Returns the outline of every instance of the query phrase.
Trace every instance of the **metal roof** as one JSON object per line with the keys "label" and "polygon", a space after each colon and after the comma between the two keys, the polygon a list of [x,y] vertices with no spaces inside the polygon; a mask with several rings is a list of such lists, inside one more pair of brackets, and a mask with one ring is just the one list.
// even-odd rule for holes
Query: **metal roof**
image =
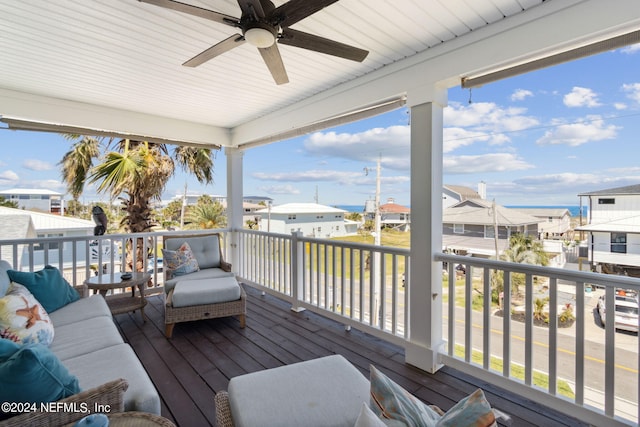
{"label": "metal roof", "polygon": [[636,184],[638,185],[633,185],[602,190],[584,193],[577,195],[580,196],[593,196],[616,195],[636,195],[640,194],[640,184]]}
{"label": "metal roof", "polygon": [[[279,44],[290,82],[284,85],[276,85],[256,49],[246,43],[195,68],[181,66],[185,60],[233,34],[237,30],[199,17],[133,0],[90,1],[54,0],[0,0],[0,115],[18,128],[35,123],[39,129],[98,131],[187,143],[236,147],[268,141],[326,125],[327,120],[352,120],[354,114],[373,114],[375,106],[419,102],[435,87],[459,86],[462,77],[478,75],[534,60],[640,29],[640,11],[635,0],[617,0],[614,6],[600,0],[401,0],[339,1],[292,25],[292,28],[360,47],[371,52],[362,63]],[[240,9],[235,0],[182,0],[190,4],[237,17]],[[274,0],[275,7],[287,1]]]}
{"label": "metal roof", "polygon": [[271,214],[305,214],[312,213],[310,214],[321,213],[345,213],[348,211],[329,206],[313,203],[289,203],[271,207],[270,209],[263,209],[256,211],[259,213],[267,213],[270,211]]}
{"label": "metal roof", "polygon": [[19,209],[4,207],[0,207],[0,217],[23,216],[30,216],[36,231],[53,231],[57,230],[61,231],[68,230],[93,230],[95,224],[91,221],[70,217]]}

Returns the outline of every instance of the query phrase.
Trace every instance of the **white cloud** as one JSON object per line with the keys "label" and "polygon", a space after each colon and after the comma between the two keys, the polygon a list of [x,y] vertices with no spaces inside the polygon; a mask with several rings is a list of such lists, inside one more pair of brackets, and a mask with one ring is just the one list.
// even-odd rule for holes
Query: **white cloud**
{"label": "white cloud", "polygon": [[370,181],[371,177],[367,177],[364,171],[356,171],[352,172],[324,170],[308,170],[310,171],[290,172],[283,172],[271,173],[257,172],[252,174],[253,177],[260,180],[284,182],[335,182],[343,184],[357,184]]}
{"label": "white cloud", "polygon": [[512,101],[521,101],[527,98],[527,97],[531,97],[533,96],[533,92],[523,89],[517,89],[510,97]]}
{"label": "white cloud", "polygon": [[623,91],[627,93],[627,97],[631,99],[636,103],[640,103],[640,83],[635,83],[631,84],[623,84],[622,89]]}
{"label": "white cloud", "polygon": [[597,98],[597,94],[590,89],[581,87],[575,86],[570,93],[566,94],[563,99],[564,103],[567,107],[587,107],[591,108],[596,107],[601,105]]}
{"label": "white cloud", "polygon": [[476,142],[487,142],[491,144],[502,144],[511,140],[505,133],[525,130],[540,124],[536,118],[526,115],[527,109],[519,107],[503,108],[494,103],[480,102],[469,105],[453,103],[444,109],[445,137],[445,150],[451,151],[461,146],[470,145]]}
{"label": "white cloud", "polygon": [[19,176],[14,172],[10,170],[2,172],[0,172],[0,182],[14,182],[19,180]]}
{"label": "white cloud", "polygon": [[355,133],[315,132],[304,141],[304,147],[307,152],[315,156],[325,156],[335,158],[341,158],[361,162],[366,165],[374,165],[380,155],[383,167],[400,170],[406,170],[409,166],[410,140],[410,131],[409,126],[401,126],[397,125],[384,128],[374,128],[363,132]]}
{"label": "white cloud", "polygon": [[554,145],[565,144],[571,146],[578,146],[589,142],[613,139],[617,136],[617,131],[619,127],[612,125],[606,125],[600,116],[589,116],[577,123],[559,125],[553,129],[546,132],[536,143],[540,145]]}
{"label": "white cloud", "polygon": [[493,154],[461,156],[450,156],[443,159],[444,174],[457,174],[490,173],[523,170],[533,168],[534,166],[512,154],[508,153],[493,153]]}
{"label": "white cloud", "polygon": [[627,104],[619,102],[617,102],[613,104],[615,109],[618,110],[625,110],[628,108]]}
{"label": "white cloud", "polygon": [[258,190],[262,191],[268,194],[275,195],[297,195],[301,193],[299,190],[290,185],[282,185],[280,186],[264,186],[258,187]]}
{"label": "white cloud", "polygon": [[39,171],[43,171],[50,170],[54,169],[54,165],[48,162],[43,161],[36,159],[25,159],[23,162],[23,167],[30,170]]}
{"label": "white cloud", "polygon": [[625,47],[619,50],[623,53],[628,54],[640,53],[640,43],[638,44],[636,44]]}

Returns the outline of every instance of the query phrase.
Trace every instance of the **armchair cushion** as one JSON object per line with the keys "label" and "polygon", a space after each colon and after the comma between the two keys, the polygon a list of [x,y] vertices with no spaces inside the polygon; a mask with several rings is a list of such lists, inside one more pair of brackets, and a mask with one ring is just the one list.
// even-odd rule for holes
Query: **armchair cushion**
{"label": "armchair cushion", "polygon": [[186,307],[207,304],[214,304],[239,300],[242,292],[236,278],[231,276],[213,279],[187,280],[177,282],[172,297],[172,303],[173,307]]}
{"label": "armchair cushion", "polygon": [[164,239],[164,248],[170,250],[177,250],[184,242],[188,243],[194,256],[196,259],[200,269],[215,268],[221,268],[222,258],[220,243],[220,238],[219,234],[211,234],[207,235],[197,235],[168,237]]}
{"label": "armchair cushion", "polygon": [[7,273],[10,279],[25,286],[35,297],[42,305],[46,311],[50,313],[72,302],[77,301],[80,297],[79,293],[69,284],[56,267],[47,265],[44,269],[36,272],[22,272],[8,269]]}

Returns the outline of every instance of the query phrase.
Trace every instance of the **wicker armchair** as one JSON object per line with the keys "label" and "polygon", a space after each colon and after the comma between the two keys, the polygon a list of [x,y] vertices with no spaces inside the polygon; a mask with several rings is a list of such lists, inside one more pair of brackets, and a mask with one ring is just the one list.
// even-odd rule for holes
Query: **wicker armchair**
{"label": "wicker armchair", "polygon": [[[221,248],[221,237],[219,233],[208,234],[186,235],[172,236],[165,238],[163,244],[164,249],[176,250],[183,242],[189,243],[200,267],[199,271],[177,277],[173,277],[172,273],[165,263],[164,271],[165,279],[165,334],[167,338],[171,338],[175,324],[181,322],[200,320],[223,317],[238,316],[241,328],[245,328],[246,320],[246,294],[242,285],[236,282],[234,286],[240,286],[240,296],[237,300],[184,306],[174,306],[174,295],[177,284],[176,279],[187,282],[198,280],[216,281],[232,278],[235,283],[235,276],[231,273],[231,264],[224,260]],[[209,292],[204,290],[203,295]]]}
{"label": "wicker armchair", "polygon": [[44,426],[60,426],[74,422],[95,411],[96,407],[109,409],[109,413],[124,412],[124,394],[128,387],[128,382],[124,379],[118,379],[106,383],[98,387],[86,390],[64,399],[57,402],[71,406],[75,403],[77,410],[53,412],[33,412],[21,414],[0,422],[0,426],[5,427],[17,427],[30,426],[35,427]]}

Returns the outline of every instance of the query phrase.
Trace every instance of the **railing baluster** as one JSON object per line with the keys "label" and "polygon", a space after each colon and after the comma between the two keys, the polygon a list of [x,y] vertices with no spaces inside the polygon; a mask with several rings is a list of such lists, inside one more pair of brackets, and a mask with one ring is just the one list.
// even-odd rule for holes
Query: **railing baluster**
{"label": "railing baluster", "polygon": [[576,356],[575,381],[576,392],[575,390],[576,402],[579,405],[584,405],[584,391],[585,387],[584,382],[585,342],[585,310],[584,287],[584,283],[578,282],[576,285],[576,320],[575,324],[576,342]]}
{"label": "railing baluster", "polygon": [[558,290],[557,282],[557,278],[554,277],[549,279],[549,290],[550,294],[549,309],[549,347],[548,351],[549,365],[548,369],[549,373],[549,385],[548,392],[553,395],[557,395],[557,362],[557,351],[558,317],[557,309],[558,303],[558,298],[557,294]]}
{"label": "railing baluster", "polygon": [[504,269],[503,274],[503,349],[503,353],[502,357],[503,361],[503,376],[507,377],[511,376],[511,315],[510,309],[511,307],[511,282],[510,271]]}
{"label": "railing baluster", "polygon": [[491,311],[492,313],[491,285],[490,278],[491,270],[485,266],[483,270],[483,343],[482,356],[483,354],[483,369],[490,370],[491,352],[490,354],[491,342]]}
{"label": "railing baluster", "polygon": [[455,312],[456,288],[456,274],[453,263],[449,263],[448,268],[448,306],[448,355],[455,356],[455,322],[456,316]]}
{"label": "railing baluster", "polygon": [[465,321],[464,325],[465,333],[465,360],[467,363],[471,363],[472,353],[473,348],[472,343],[472,329],[473,325],[472,308],[472,272],[469,265],[465,265],[465,281],[464,298],[465,302],[464,309]]}
{"label": "railing baluster", "polygon": [[532,385],[533,377],[533,371],[532,367],[533,363],[533,322],[534,318],[533,313],[533,278],[531,274],[526,274],[525,279],[525,340],[524,344],[525,350],[525,384]]}

